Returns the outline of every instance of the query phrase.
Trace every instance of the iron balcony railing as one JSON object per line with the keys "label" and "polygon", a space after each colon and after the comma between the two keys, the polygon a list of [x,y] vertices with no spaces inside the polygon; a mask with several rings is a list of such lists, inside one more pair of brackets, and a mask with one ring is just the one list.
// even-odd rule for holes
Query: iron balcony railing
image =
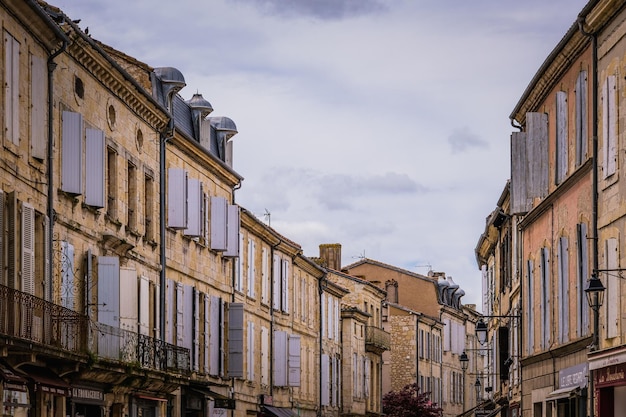
{"label": "iron balcony railing", "polygon": [[373,348],[376,350],[390,350],[391,346],[391,338],[389,333],[380,328],[372,326],[366,326],[365,339],[366,348]]}
{"label": "iron balcony railing", "polygon": [[176,346],[136,332],[90,321],[88,317],[72,310],[26,293],[0,285],[0,335],[22,340],[77,354],[94,354],[99,358],[137,364],[140,368],[181,373],[190,373],[190,349]]}

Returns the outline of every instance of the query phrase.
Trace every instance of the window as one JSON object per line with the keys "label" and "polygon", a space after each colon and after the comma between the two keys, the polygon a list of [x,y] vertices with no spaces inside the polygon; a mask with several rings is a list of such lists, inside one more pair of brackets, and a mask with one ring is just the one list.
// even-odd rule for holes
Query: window
{"label": "window", "polygon": [[117,173],[118,173],[117,166],[117,155],[116,151],[109,147],[107,150],[107,213],[110,219],[118,221],[117,212],[117,192],[118,188]]}
{"label": "window", "polygon": [[61,187],[62,191],[74,196],[82,194],[83,186],[82,180],[83,176],[83,119],[81,114],[72,112],[64,111],[62,115],[62,156],[62,170]]}
{"label": "window", "polygon": [[531,354],[534,350],[534,340],[535,320],[534,307],[535,309],[534,298],[534,290],[533,283],[534,281],[533,272],[534,265],[532,260],[527,260],[527,295],[528,293],[526,308],[528,312],[527,328],[528,340],[528,349],[527,353]]}
{"label": "window", "polygon": [[576,96],[575,115],[576,155],[576,166],[581,166],[587,156],[587,122],[587,105],[587,71],[581,71],[578,76],[576,83]]}
{"label": "window", "polygon": [[558,263],[558,294],[559,328],[558,335],[560,344],[566,342],[569,334],[569,268],[568,245],[568,241],[567,237],[560,237],[558,243],[559,244],[557,253]]}
{"label": "window", "polygon": [[249,297],[256,298],[256,293],[255,289],[256,283],[255,276],[256,278],[256,267],[255,263],[256,257],[256,245],[255,241],[251,237],[248,240],[247,275],[247,294]]}
{"label": "window", "polygon": [[89,168],[85,170],[86,187],[85,190],[85,204],[97,208],[103,208],[105,205],[105,140],[104,133],[102,130],[86,128],[85,147],[86,166]]}
{"label": "window", "polygon": [[262,273],[261,277],[262,281],[261,294],[261,302],[265,304],[269,304],[269,289],[270,285],[269,266],[270,262],[269,261],[269,252],[266,247],[263,247],[261,257],[262,255]]}
{"label": "window", "polygon": [[137,168],[134,163],[129,161],[127,167],[127,214],[127,223],[128,229],[132,232],[137,232],[137,200],[138,196],[137,191]]}
{"label": "window", "polygon": [[30,115],[30,123],[31,153],[32,157],[43,161],[47,155],[47,116],[46,112],[47,108],[47,63],[45,59],[29,53],[30,57],[31,74]]}
{"label": "window", "polygon": [[[607,300],[605,301],[606,305],[606,326],[607,330],[606,335],[607,338],[613,338],[619,336],[620,308],[621,293],[620,284],[620,279],[615,272],[610,272],[605,275],[607,284],[605,292]],[[605,249],[605,266],[608,271],[613,271],[619,268],[618,240],[615,238],[610,238],[606,240]]]}
{"label": "window", "polygon": [[189,178],[187,180],[187,208],[186,206],[187,214],[187,226],[183,231],[183,235],[194,238],[200,238],[203,234],[203,227],[204,223],[203,214],[203,207],[202,209],[204,194],[202,185],[199,179]]}
{"label": "window", "polygon": [[244,307],[242,303],[230,303],[228,310],[228,377],[244,377],[243,371],[244,335]]}
{"label": "window", "polygon": [[144,179],[144,191],[143,195],[144,199],[144,239],[149,242],[153,242],[155,239],[155,231],[154,214],[155,200],[154,179],[151,175],[145,174]]}
{"label": "window", "polygon": [[616,76],[610,74],[602,85],[602,132],[603,148],[602,152],[604,173],[604,179],[616,173],[617,155],[617,115],[616,88]]}
{"label": "window", "polygon": [[567,94],[565,91],[558,91],[556,94],[556,147],[555,180],[555,184],[559,184],[566,178],[568,165],[568,117]]}
{"label": "window", "polygon": [[19,62],[20,44],[12,35],[5,31],[4,34],[5,56],[5,106],[4,110],[6,138],[7,142],[19,145]]}
{"label": "window", "polygon": [[551,333],[550,324],[551,317],[550,310],[551,312],[550,287],[550,273],[549,266],[550,264],[549,249],[545,247],[541,249],[541,261],[540,265],[541,281],[541,298],[540,302],[541,318],[541,347],[544,349],[548,347],[550,342],[550,331]]}
{"label": "window", "polygon": [[588,334],[589,324],[589,310],[587,307],[586,295],[584,291],[588,278],[589,265],[588,250],[587,225],[584,222],[577,225],[577,295],[576,299],[577,311],[577,336],[581,337]]}
{"label": "window", "polygon": [[61,241],[61,290],[60,288],[61,296],[61,305],[66,308],[73,310],[75,309],[75,294],[76,290],[74,279],[74,246],[66,241]]}

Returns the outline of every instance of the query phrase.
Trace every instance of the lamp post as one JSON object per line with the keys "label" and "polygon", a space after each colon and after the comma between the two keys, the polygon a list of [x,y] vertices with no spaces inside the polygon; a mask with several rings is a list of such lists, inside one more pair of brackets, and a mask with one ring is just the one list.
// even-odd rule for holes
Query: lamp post
{"label": "lamp post", "polygon": [[459,359],[461,363],[461,367],[463,372],[462,386],[463,408],[463,413],[465,410],[466,405],[465,398],[465,379],[466,371],[468,367],[469,363],[469,358],[465,351],[463,351]]}
{"label": "lamp post", "polygon": [[[603,303],[605,288],[595,272],[593,272],[587,286],[584,290],[586,294],[588,303],[593,312],[592,343],[589,350],[592,352],[599,348],[599,310]],[[593,371],[590,368],[589,382],[590,416],[595,416],[594,403],[594,379]]]}
{"label": "lamp post", "polygon": [[478,405],[482,399],[481,396],[481,382],[479,377],[477,376],[474,386],[475,387],[476,399],[476,405]]}

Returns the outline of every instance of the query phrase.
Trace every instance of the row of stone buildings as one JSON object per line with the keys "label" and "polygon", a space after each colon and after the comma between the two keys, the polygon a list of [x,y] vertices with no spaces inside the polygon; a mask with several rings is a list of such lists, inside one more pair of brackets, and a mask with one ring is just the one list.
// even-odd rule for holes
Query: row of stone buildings
{"label": "row of stone buildings", "polygon": [[477,346],[472,335],[477,312],[461,304],[462,290],[442,273],[424,276],[366,259],[342,269],[340,245],[321,245],[319,257],[307,258],[299,245],[263,223],[234,200],[243,178],[233,169],[233,144],[237,129],[231,118],[212,115],[212,105],[198,93],[186,101],[179,92],[186,85],[183,75],[173,67],[153,68],[91,38],[58,8],[38,0],[3,0],[0,4],[2,31],[2,139],[0,165],[0,394],[4,416],[69,417],[371,416],[382,415],[382,394],[416,381],[452,417],[479,399],[468,394],[466,372],[481,378],[482,353],[476,348],[466,370],[460,360],[465,349]]}
{"label": "row of stone buildings", "polygon": [[623,279],[626,252],[622,250],[626,233],[626,184],[622,167],[626,167],[626,131],[624,124],[626,109],[626,1],[591,0],[580,12],[573,24],[533,77],[510,116],[516,131],[511,136],[511,176],[497,202],[497,207],[487,218],[486,228],[476,247],[478,263],[483,270],[484,296],[483,311],[487,316],[488,340],[484,343],[491,351],[494,394],[493,415],[535,417],[558,416],[594,416],[609,417],[623,415],[626,404],[626,306],[621,301],[626,288]]}

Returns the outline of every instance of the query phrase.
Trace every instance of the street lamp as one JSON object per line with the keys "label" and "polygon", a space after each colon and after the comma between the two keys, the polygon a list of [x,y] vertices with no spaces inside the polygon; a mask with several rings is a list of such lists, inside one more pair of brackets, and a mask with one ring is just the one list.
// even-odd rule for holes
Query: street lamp
{"label": "street lamp", "polygon": [[481,382],[479,378],[480,377],[477,377],[474,385],[476,394],[476,401],[477,405],[482,400],[481,395]]}
{"label": "street lamp", "polygon": [[463,372],[462,389],[462,393],[463,411],[465,411],[466,402],[465,399],[465,376],[469,363],[469,358],[465,351],[463,351],[459,358],[459,359],[461,363],[461,367]]}
{"label": "street lamp", "polygon": [[488,330],[487,324],[484,322],[482,318],[480,318],[476,324],[475,328],[475,332],[479,343],[483,346],[485,344],[487,340]]}
{"label": "street lamp", "polygon": [[584,290],[587,296],[587,299],[589,306],[593,311],[593,331],[592,350],[596,350],[599,346],[599,310],[603,303],[605,287],[603,285],[600,279],[594,274],[592,274],[591,278],[588,282],[588,286]]}

